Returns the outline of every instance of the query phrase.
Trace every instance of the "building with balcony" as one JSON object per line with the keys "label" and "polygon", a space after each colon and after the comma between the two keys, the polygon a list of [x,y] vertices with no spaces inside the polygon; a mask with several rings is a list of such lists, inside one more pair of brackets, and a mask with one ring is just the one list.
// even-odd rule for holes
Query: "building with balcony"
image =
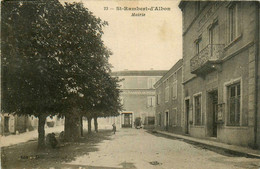
{"label": "building with balcony", "polygon": [[183,133],[184,131],[184,121],[182,108],[183,108],[182,104],[183,100],[183,95],[182,88],[183,90],[182,79],[182,59],[181,59],[160,79],[158,80],[154,86],[156,90],[156,106],[155,125],[156,129],[169,131],[170,132],[179,133]]}
{"label": "building with balcony", "polygon": [[123,71],[112,72],[111,76],[116,76],[123,80],[120,83],[121,94],[120,98],[123,105],[123,109],[118,121],[118,118],[114,120],[121,127],[134,127],[134,122],[136,118],[139,118],[145,126],[154,126],[155,112],[155,88],[152,86],[167,72],[164,70],[143,70],[137,71],[125,70]]}
{"label": "building with balcony", "polygon": [[183,73],[183,96],[184,124],[185,132],[192,136],[202,138],[210,138],[224,143],[254,147],[260,147],[260,82],[259,77],[260,73],[259,42],[259,2],[228,1],[181,1],[179,6],[182,11],[183,21],[183,65],[182,69]]}

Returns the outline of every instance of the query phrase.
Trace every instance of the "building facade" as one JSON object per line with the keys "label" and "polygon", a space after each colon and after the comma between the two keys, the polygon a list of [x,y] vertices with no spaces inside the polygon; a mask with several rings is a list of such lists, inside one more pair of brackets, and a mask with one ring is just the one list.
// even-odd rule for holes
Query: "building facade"
{"label": "building facade", "polygon": [[259,63],[259,2],[254,2],[232,1],[227,2],[221,1],[182,1],[179,6],[181,8],[183,17],[183,77],[184,93],[183,105],[185,124],[185,132],[191,136],[203,138],[210,137],[225,143],[245,146],[256,147],[260,145],[260,107]]}
{"label": "building facade", "polygon": [[37,128],[38,124],[38,119],[34,117],[24,116],[19,116],[6,113],[1,113],[1,117],[2,121],[1,126],[1,135],[7,135],[11,134],[22,133],[24,132],[33,130]]}
{"label": "building facade", "polygon": [[[1,122],[0,135],[6,136],[6,135],[23,133],[24,132],[35,130],[37,130],[38,126],[38,118],[37,118],[34,116],[29,116],[23,115],[19,116],[14,114],[2,113],[1,114]],[[46,119],[46,127],[50,127],[59,126],[64,124],[64,119],[62,118],[58,118],[57,116],[49,117],[49,115]]]}
{"label": "building facade", "polygon": [[121,92],[120,96],[123,106],[123,110],[120,116],[120,120],[116,120],[120,123],[120,127],[134,127],[134,122],[136,118],[140,118],[143,124],[148,127],[149,125],[154,126],[155,114],[155,90],[153,86],[157,80],[158,80],[167,72],[163,70],[156,70],[134,71],[126,70],[122,71],[112,72],[112,76],[116,76],[123,80],[120,83],[120,88]]}
{"label": "building facade", "polygon": [[183,133],[184,126],[182,106],[183,99],[182,94],[183,96],[182,88],[183,90],[182,81],[182,59],[181,59],[160,79],[158,80],[154,86],[156,90],[156,108],[155,123],[156,129],[170,131],[170,132],[179,133]]}

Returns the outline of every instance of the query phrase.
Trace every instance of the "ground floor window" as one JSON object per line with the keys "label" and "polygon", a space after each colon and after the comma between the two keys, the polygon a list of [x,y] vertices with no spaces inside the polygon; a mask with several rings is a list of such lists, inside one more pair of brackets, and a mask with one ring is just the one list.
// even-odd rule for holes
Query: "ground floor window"
{"label": "ground floor window", "polygon": [[175,126],[177,125],[177,110],[175,107],[172,111],[173,117],[172,121],[172,125]]}
{"label": "ground floor window", "polygon": [[241,103],[240,94],[240,83],[238,83],[228,86],[228,125],[240,125],[240,107]]}
{"label": "ground floor window", "polygon": [[161,126],[161,114],[158,114],[158,125]]}
{"label": "ground floor window", "polygon": [[195,120],[195,125],[203,125],[203,117],[201,107],[201,95],[196,95],[194,98],[194,104]]}

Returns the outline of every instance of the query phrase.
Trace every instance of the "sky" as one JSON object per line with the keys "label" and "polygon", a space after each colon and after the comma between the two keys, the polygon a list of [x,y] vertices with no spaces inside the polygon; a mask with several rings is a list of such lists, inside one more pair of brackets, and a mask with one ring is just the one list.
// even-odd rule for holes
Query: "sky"
{"label": "sky", "polygon": [[[152,69],[157,70],[169,70],[182,56],[182,14],[180,9],[178,8],[179,0],[133,0],[129,1],[123,0],[77,0],[83,2],[84,6],[88,8],[96,16],[108,22],[109,26],[105,27],[103,38],[105,44],[113,53],[109,60],[109,61],[113,66],[112,71],[129,70],[148,70]],[[149,7],[157,7],[170,8],[170,10],[152,11],[130,11],[116,10],[117,7],[140,8]],[[133,13],[144,13],[146,16],[131,16]],[[63,1],[72,2],[75,0],[60,0]],[[106,6],[109,10],[104,10]]]}

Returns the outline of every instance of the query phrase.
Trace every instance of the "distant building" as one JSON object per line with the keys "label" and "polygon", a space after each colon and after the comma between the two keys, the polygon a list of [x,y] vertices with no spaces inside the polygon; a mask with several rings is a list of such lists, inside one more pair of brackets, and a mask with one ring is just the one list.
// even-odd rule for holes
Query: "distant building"
{"label": "distant building", "polygon": [[38,125],[38,119],[32,116],[33,117],[26,116],[22,116],[14,115],[6,113],[1,113],[1,135],[6,135],[18,133],[22,133],[28,131],[30,131],[36,129]]}
{"label": "distant building", "polygon": [[[20,116],[12,114],[5,113],[1,113],[1,126],[0,135],[7,135],[21,133],[34,130],[37,130],[38,126],[38,118],[37,118],[34,116],[30,116],[22,115]],[[64,119],[56,116],[50,117],[48,116],[46,119],[46,127],[52,127],[62,125],[64,124]]]}
{"label": "distant building", "polygon": [[259,40],[259,17],[259,2],[247,1],[181,1],[179,6],[182,10],[183,22],[183,71],[185,126],[186,133],[194,137],[207,138],[211,137],[221,142],[232,144],[254,147],[260,146],[260,81],[259,77],[260,73]]}
{"label": "distant building", "polygon": [[156,113],[155,118],[156,116],[155,125],[156,129],[164,130],[177,133],[181,133],[183,132],[184,124],[182,112],[182,103],[183,99],[182,94],[183,96],[182,88],[183,90],[182,81],[182,59],[181,59],[160,79],[158,80],[154,86],[156,90]]}
{"label": "distant building", "polygon": [[145,126],[154,125],[155,115],[155,90],[153,86],[157,80],[158,80],[167,72],[164,70],[144,70],[136,71],[127,70],[123,71],[112,72],[112,76],[116,76],[124,80],[120,82],[121,96],[120,96],[123,106],[124,111],[121,112],[120,121],[120,127],[133,127],[135,119],[139,117]]}

